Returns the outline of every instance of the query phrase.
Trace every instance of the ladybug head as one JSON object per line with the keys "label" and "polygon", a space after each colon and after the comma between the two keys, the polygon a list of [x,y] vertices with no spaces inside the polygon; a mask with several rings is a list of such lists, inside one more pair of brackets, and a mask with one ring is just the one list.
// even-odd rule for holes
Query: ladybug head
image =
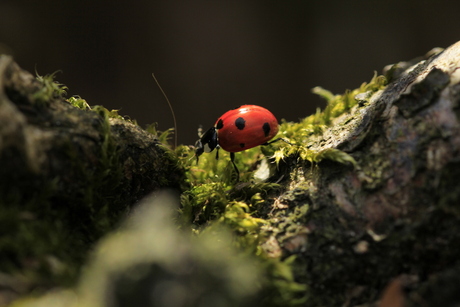
{"label": "ladybug head", "polygon": [[196,141],[195,146],[195,154],[197,158],[204,152],[209,152],[213,151],[217,146],[218,148],[218,139],[217,132],[215,127],[212,127],[203,134],[200,139]]}

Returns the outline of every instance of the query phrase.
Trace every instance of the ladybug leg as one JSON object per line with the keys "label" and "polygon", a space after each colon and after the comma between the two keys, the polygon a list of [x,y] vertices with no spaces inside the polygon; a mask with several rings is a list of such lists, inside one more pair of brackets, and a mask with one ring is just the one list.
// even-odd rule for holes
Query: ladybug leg
{"label": "ladybug leg", "polygon": [[235,159],[235,154],[234,152],[230,152],[230,158],[234,168],[237,175],[237,181],[239,181],[239,176],[240,174],[238,169],[234,161]]}
{"label": "ladybug leg", "polygon": [[216,147],[216,160],[220,159],[219,158],[219,151],[220,147],[218,144]]}

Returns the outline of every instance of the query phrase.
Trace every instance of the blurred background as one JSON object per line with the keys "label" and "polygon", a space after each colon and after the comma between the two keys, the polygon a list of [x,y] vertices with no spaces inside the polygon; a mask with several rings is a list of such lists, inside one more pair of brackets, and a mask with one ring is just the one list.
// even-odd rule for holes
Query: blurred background
{"label": "blurred background", "polygon": [[385,65],[417,57],[436,47],[447,47],[460,39],[460,2],[439,0],[337,1],[205,0],[186,1],[164,0],[141,1],[53,0],[31,1],[19,0],[0,0],[0,52],[12,54],[22,68],[43,75],[59,70],[56,79],[69,87],[68,96],[79,95],[91,105],[101,104],[110,109],[120,109],[120,114],[136,119],[142,127],[157,121],[161,131],[173,126],[173,120],[167,104],[151,76],[153,71],[172,103],[177,117],[179,144],[194,144],[200,124],[207,130],[226,111],[244,104],[256,104],[268,108],[280,119],[295,121],[313,113],[317,107],[324,107],[325,103],[309,91],[318,85],[337,93],[358,87],[362,82],[369,81],[376,70],[380,73]]}

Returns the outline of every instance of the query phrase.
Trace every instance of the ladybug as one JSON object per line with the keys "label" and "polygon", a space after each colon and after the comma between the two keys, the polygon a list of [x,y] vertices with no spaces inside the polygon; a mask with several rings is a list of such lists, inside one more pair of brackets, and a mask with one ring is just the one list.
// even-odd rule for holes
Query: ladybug
{"label": "ladybug", "polygon": [[238,108],[229,111],[225,113],[216,121],[215,125],[205,132],[195,144],[195,154],[197,158],[197,162],[200,155],[204,152],[211,152],[217,148],[216,157],[218,159],[218,150],[221,148],[230,153],[230,158],[239,179],[239,172],[234,162],[235,152],[239,152],[261,145],[267,145],[281,139],[277,139],[269,142],[279,132],[279,126],[276,117],[268,110],[262,107],[255,105],[243,105]]}

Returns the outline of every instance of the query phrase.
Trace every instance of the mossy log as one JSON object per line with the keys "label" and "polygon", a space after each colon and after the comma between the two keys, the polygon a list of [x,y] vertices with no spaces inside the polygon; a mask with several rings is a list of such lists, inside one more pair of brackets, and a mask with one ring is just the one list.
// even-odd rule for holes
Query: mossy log
{"label": "mossy log", "polygon": [[265,231],[269,238],[265,245],[266,251],[286,257],[296,255],[295,273],[297,281],[308,285],[306,306],[376,306],[386,285],[391,285],[380,306],[457,306],[460,302],[458,294],[460,280],[460,109],[460,42],[443,51],[431,53],[424,59],[389,66],[386,71],[390,82],[386,88],[371,95],[364,93],[356,97],[360,103],[349,112],[333,120],[329,128],[311,140],[308,146],[311,150],[339,149],[355,159],[355,165],[346,165],[326,159],[315,165],[308,163],[299,164],[298,156],[286,161],[286,174],[291,177],[287,182],[288,190],[280,195],[264,217],[272,221]]}
{"label": "mossy log", "polygon": [[[457,306],[460,302],[457,292],[460,281],[460,190],[457,186],[460,173],[460,42],[443,51],[432,52],[425,58],[396,64],[387,69],[388,86],[376,92],[364,92],[355,97],[358,103],[347,112],[333,118],[328,126],[295,145],[299,153],[284,156],[275,175],[270,178],[280,184],[277,190],[264,194],[269,196],[257,199],[253,214],[264,225],[258,229],[249,221],[244,194],[253,187],[251,182],[238,183],[220,199],[238,198],[239,211],[230,212],[243,217],[235,233],[211,227],[196,238],[178,230],[171,213],[178,205],[177,196],[155,196],[146,199],[121,229],[110,235],[98,245],[78,285],[69,290],[57,291],[37,299],[19,301],[16,306],[213,306]],[[100,207],[98,202],[65,202],[71,198],[83,195],[93,201],[97,190],[120,206],[114,213],[124,212],[124,204],[131,204],[148,191],[183,180],[174,159],[151,166],[152,175],[145,176],[139,167],[167,157],[151,135],[146,138],[159,154],[153,153],[137,164],[121,153],[133,149],[125,143],[125,135],[131,140],[147,134],[133,125],[106,117],[106,112],[78,111],[60,98],[39,99],[36,95],[44,86],[23,71],[25,77],[12,79],[13,73],[4,73],[3,92],[0,103],[0,132],[17,131],[15,137],[3,138],[0,148],[12,148],[0,157],[2,164],[8,164],[8,171],[0,171],[1,179],[10,188],[2,190],[13,200],[2,205],[2,227],[8,232],[2,238],[15,238],[18,222],[49,226],[33,230],[51,237],[49,241],[62,243],[61,231],[67,239],[69,229],[76,227],[78,236],[86,243],[95,234],[103,233],[114,222],[105,218],[108,207]],[[66,276],[61,265],[56,265],[56,258],[68,266],[69,252],[60,250],[65,244],[46,245],[46,251],[24,250],[23,238],[18,253],[1,253],[3,263],[35,265],[30,271],[46,268],[52,276]],[[233,241],[258,244],[259,258],[234,251]],[[38,219],[72,221],[72,216],[84,216],[88,224],[66,228],[60,223],[36,223]],[[57,140],[57,154],[52,154],[55,144],[38,151],[28,144],[49,144],[50,140]],[[20,190],[10,183],[15,177],[24,180],[27,189]],[[42,267],[37,267],[37,261],[26,261],[25,255],[42,255]],[[9,60],[0,72],[18,71],[17,66]],[[17,279],[8,286],[19,293],[23,286]],[[44,218],[37,207],[44,204],[51,215]],[[114,178],[129,185],[108,185],[103,183]],[[58,136],[68,130],[76,132],[71,140]],[[19,206],[20,210],[4,210],[9,203]],[[106,147],[118,149],[116,157],[110,155]],[[56,210],[63,205],[71,205],[70,211]],[[78,174],[75,184],[65,176]],[[202,206],[195,211],[182,207],[198,215],[203,214]],[[305,160],[301,152],[316,153]],[[31,171],[12,172],[17,166]],[[210,198],[204,200],[208,209],[213,205]],[[17,112],[22,121],[10,121]],[[74,145],[80,139],[91,146]],[[108,176],[108,170],[114,169],[116,176]],[[249,234],[252,240],[237,240]],[[74,119],[85,113],[88,119]],[[44,285],[43,274],[37,284]],[[56,284],[67,286],[62,282],[51,279]],[[49,234],[50,227],[59,234]],[[117,124],[125,127],[118,133]],[[150,182],[156,176],[162,180]],[[84,128],[76,128],[81,121]]]}
{"label": "mossy log", "polygon": [[[179,189],[183,179],[183,173],[168,150],[160,144],[157,138],[129,121],[111,116],[109,111],[101,107],[81,109],[73,106],[61,96],[63,88],[50,78],[37,78],[22,69],[8,56],[0,56],[0,272],[13,282],[0,286],[0,293],[15,296],[31,291],[36,287],[48,287],[74,280],[81,265],[93,243],[103,234],[112,229],[137,201],[158,188]],[[18,280],[9,273],[21,271],[42,273]]]}

